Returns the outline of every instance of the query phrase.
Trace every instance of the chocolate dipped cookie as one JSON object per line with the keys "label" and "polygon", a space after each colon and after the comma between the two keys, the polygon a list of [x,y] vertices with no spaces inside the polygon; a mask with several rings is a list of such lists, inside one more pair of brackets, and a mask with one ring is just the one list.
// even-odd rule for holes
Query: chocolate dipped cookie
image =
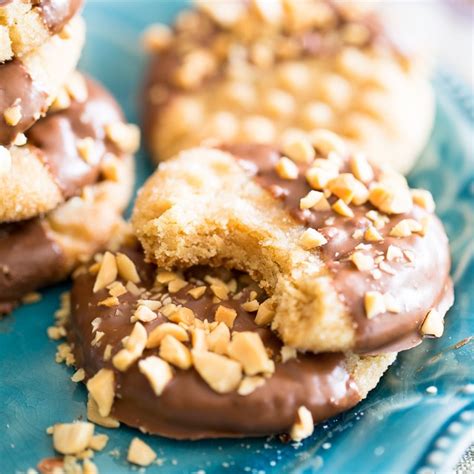
{"label": "chocolate dipped cookie", "polygon": [[349,350],[359,353],[376,353],[399,351],[417,345],[424,336],[440,336],[443,331],[443,318],[453,301],[448,241],[442,225],[435,215],[433,198],[428,191],[409,188],[404,177],[391,169],[371,165],[363,153],[352,153],[341,138],[326,130],[320,130],[307,137],[291,133],[284,138],[282,148],[263,145],[233,145],[220,148],[197,148],[180,153],[177,157],[161,165],[139,194],[132,219],[135,231],[144,247],[147,258],[165,268],[188,267],[198,264],[222,265],[248,272],[272,297],[273,311],[267,321],[288,346],[313,352]]}
{"label": "chocolate dipped cookie", "polygon": [[427,76],[417,59],[404,53],[389,36],[380,19],[374,12],[362,10],[357,2],[336,2],[329,0],[289,0],[259,1],[234,0],[229,2],[196,1],[196,9],[182,12],[171,29],[165,25],[155,25],[145,33],[145,44],[152,53],[144,94],[144,126],[149,145],[156,160],[167,160],[181,150],[199,145],[206,140],[228,143],[259,143],[274,144],[287,128],[308,132],[318,128],[330,129],[366,151],[372,160],[390,164],[403,173],[408,171],[428,139],[434,116],[434,98]]}
{"label": "chocolate dipped cookie", "polygon": [[25,134],[25,144],[21,146],[11,146],[8,151],[10,164],[9,168],[0,174],[0,222],[24,220],[52,210],[67,200],[82,193],[85,187],[92,185],[98,181],[104,169],[113,166],[117,169],[128,168],[123,172],[130,173],[128,165],[124,165],[125,157],[130,155],[138,148],[139,134],[137,127],[125,123],[123,114],[113,97],[100,85],[76,72],[69,79],[57,100],[46,116],[33,125]]}
{"label": "chocolate dipped cookie", "polygon": [[76,67],[83,46],[85,35],[85,27],[83,19],[75,16],[67,25],[67,34],[58,34],[51,37],[40,46],[19,58],[15,58],[0,65],[0,150],[4,152],[3,148],[13,144],[20,145],[24,143],[24,132],[45,114]]}
{"label": "chocolate dipped cookie", "polygon": [[20,57],[37,48],[47,41],[50,37],[56,34],[67,35],[68,31],[64,29],[67,24],[78,12],[82,6],[83,0],[0,0],[0,64],[15,57]]}
{"label": "chocolate dipped cookie", "polygon": [[91,421],[109,427],[117,427],[121,422],[145,432],[178,439],[256,436],[289,433],[292,439],[298,441],[310,435],[314,424],[354,406],[375,386],[383,373],[395,358],[395,354],[362,357],[337,353],[316,355],[302,354],[284,345],[270,328],[261,324],[269,304],[267,297],[245,274],[204,267],[175,272],[162,271],[152,264],[146,263],[141,248],[129,244],[118,251],[98,255],[93,263],[76,272],[69,302],[63,313],[69,315],[65,324],[70,349],[62,351],[68,363],[73,363],[78,369],[75,379],[85,381],[89,393],[88,416]]}

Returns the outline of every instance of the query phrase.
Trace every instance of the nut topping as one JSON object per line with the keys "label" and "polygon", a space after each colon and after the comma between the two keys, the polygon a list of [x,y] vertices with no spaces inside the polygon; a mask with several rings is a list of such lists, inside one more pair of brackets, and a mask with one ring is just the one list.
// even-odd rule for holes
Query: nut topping
{"label": "nut topping", "polygon": [[435,309],[431,309],[428,313],[421,327],[421,331],[422,335],[426,336],[437,337],[442,337],[444,330],[444,321],[442,315]]}
{"label": "nut topping", "polygon": [[194,367],[206,383],[215,391],[222,394],[236,390],[240,383],[242,378],[242,367],[240,363],[221,355],[210,352],[193,349],[192,352]]}
{"label": "nut topping", "polygon": [[228,328],[232,328],[233,325],[236,317],[237,317],[237,313],[234,309],[219,305],[216,311],[214,319],[218,322],[223,322]]}
{"label": "nut topping", "polygon": [[319,247],[326,244],[327,240],[321,233],[316,230],[312,228],[307,228],[303,233],[300,238],[300,245],[306,250],[310,250],[314,248]]}
{"label": "nut topping", "polygon": [[87,388],[90,395],[97,405],[98,410],[100,417],[108,417],[110,413],[115,395],[115,379],[113,370],[102,368],[87,382]]}
{"label": "nut topping", "polygon": [[166,335],[170,335],[179,341],[183,342],[189,340],[189,337],[185,329],[177,324],[171,323],[163,323],[158,326],[152,330],[148,337],[146,345],[147,349],[158,347],[163,339]]}
{"label": "nut topping", "polygon": [[311,413],[306,407],[302,406],[298,408],[297,416],[297,420],[291,429],[290,433],[291,439],[298,442],[308,437],[314,432],[314,427],[313,418]]}
{"label": "nut topping", "polygon": [[375,291],[369,291],[365,293],[364,299],[364,303],[366,312],[367,319],[371,319],[378,315],[386,312],[385,300],[384,295],[379,292]]}
{"label": "nut topping", "polygon": [[145,467],[150,465],[157,457],[156,453],[144,442],[138,438],[135,437],[131,442],[128,450],[127,459],[130,463]]}
{"label": "nut topping", "polygon": [[136,284],[140,282],[140,278],[136,269],[135,265],[131,259],[126,255],[119,252],[116,256],[116,261],[119,275],[125,280]]}
{"label": "nut topping", "polygon": [[164,390],[167,384],[171,381],[173,374],[171,367],[166,361],[156,356],[150,356],[141,360],[138,363],[139,370],[148,380],[154,392],[158,396],[160,396]]}
{"label": "nut topping", "polygon": [[177,339],[172,336],[168,334],[163,339],[161,342],[159,354],[161,358],[175,366],[181,369],[185,370],[190,368],[192,364],[191,354],[188,348]]}
{"label": "nut topping", "polygon": [[55,450],[62,454],[77,454],[87,449],[94,433],[94,426],[92,423],[84,422],[74,422],[76,423],[56,424],[53,428],[53,445]]}
{"label": "nut topping", "polygon": [[273,373],[274,369],[274,363],[269,358],[262,341],[258,333],[245,331],[243,332],[234,333],[228,348],[228,353],[231,358],[240,362],[246,375],[255,375],[261,373]]}
{"label": "nut topping", "polygon": [[106,287],[110,284],[115,281],[118,273],[117,267],[116,260],[113,254],[109,252],[106,252],[103,257],[100,266],[99,272],[98,272],[93,291],[95,293]]}

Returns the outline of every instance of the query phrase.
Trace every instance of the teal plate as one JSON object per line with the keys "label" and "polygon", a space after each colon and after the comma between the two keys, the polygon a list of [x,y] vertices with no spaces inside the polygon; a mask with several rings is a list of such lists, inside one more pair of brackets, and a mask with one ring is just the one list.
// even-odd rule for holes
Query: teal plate
{"label": "teal plate", "polygon": [[[283,444],[276,439],[255,439],[197,442],[179,442],[144,435],[132,429],[108,430],[97,428],[110,436],[109,445],[94,458],[102,473],[126,473],[132,469],[126,461],[127,448],[132,437],[139,435],[157,451],[161,466],[148,467],[148,472],[187,473],[247,472],[252,473],[412,473],[449,472],[472,439],[474,415],[473,345],[469,337],[474,333],[474,106],[473,97],[452,78],[439,73],[434,81],[438,100],[437,118],[432,138],[417,167],[410,176],[411,185],[431,189],[438,204],[437,210],[450,235],[453,258],[453,276],[456,287],[456,304],[449,314],[444,337],[402,354],[378,387],[356,408],[317,427],[313,436],[300,444]],[[53,362],[57,344],[47,338],[46,331],[59,304],[59,294],[69,287],[65,284],[46,291],[38,304],[21,308],[0,322],[0,474],[24,472],[44,458],[54,456],[51,441],[44,429],[57,422],[66,422],[85,417],[86,392],[83,386],[70,381],[73,370]],[[137,98],[145,61],[139,47],[139,37],[144,26],[153,21],[170,21],[185,2],[149,0],[89,1],[85,13],[89,28],[88,42],[83,57],[82,68],[103,82],[116,96],[133,122],[137,120]],[[138,184],[142,183],[152,169],[145,154],[138,155]]]}

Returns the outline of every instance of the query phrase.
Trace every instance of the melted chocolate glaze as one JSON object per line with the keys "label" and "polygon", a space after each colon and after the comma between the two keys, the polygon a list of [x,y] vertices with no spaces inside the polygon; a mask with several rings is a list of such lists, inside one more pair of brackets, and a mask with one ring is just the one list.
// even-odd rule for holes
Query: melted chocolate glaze
{"label": "melted chocolate glaze", "polygon": [[[88,379],[104,366],[114,370],[116,381],[116,396],[111,414],[121,421],[148,432],[178,439],[195,439],[223,437],[257,436],[288,431],[294,423],[299,406],[304,405],[311,411],[315,422],[326,419],[355,405],[361,399],[356,384],[346,368],[343,354],[302,355],[285,363],[277,362],[275,373],[264,385],[245,397],[234,392],[224,395],[216,393],[203,381],[195,370],[175,370],[175,375],[160,397],[156,396],[135,362],[126,372],[118,372],[109,361],[103,361],[103,353],[107,343],[112,345],[114,354],[122,348],[121,339],[131,333],[133,325],[130,321],[138,298],[129,293],[120,297],[120,305],[112,308],[96,305],[108,295],[107,289],[92,293],[95,276],[87,273],[76,277],[71,294],[71,304],[72,312],[68,330],[68,340],[72,343],[77,367],[84,367]],[[254,322],[254,316],[244,311],[240,305],[247,300],[251,286],[242,288],[241,297],[223,302],[226,306],[234,308],[238,313],[233,329],[239,331],[255,331],[259,333],[266,347],[271,349],[276,356],[280,352],[281,342],[269,328],[258,327]],[[174,301],[192,309],[198,318],[212,321],[217,304],[213,303],[210,289],[198,300],[194,300],[186,292],[196,284],[191,283],[172,297]],[[142,250],[123,249],[134,261],[142,279],[141,286],[152,289],[156,266],[145,263]],[[91,324],[95,318],[102,318],[97,330],[105,332],[98,347],[90,345],[94,337]],[[194,277],[217,271],[208,269],[193,269],[186,275],[189,280]],[[167,319],[160,313],[157,319],[144,325],[149,332]],[[158,353],[157,349],[145,350],[143,357]]]}
{"label": "melted chocolate glaze", "polygon": [[6,224],[0,225],[0,314],[9,313],[24,295],[39,288],[56,282],[64,275],[64,261],[61,249],[54,241],[50,239],[40,219],[13,224]]}
{"label": "melted chocolate glaze", "polygon": [[[327,238],[328,243],[320,248],[321,257],[331,272],[334,284],[356,326],[356,351],[360,353],[375,353],[401,351],[421,343],[419,329],[428,311],[436,307],[443,315],[453,303],[453,287],[449,276],[450,260],[448,241],[442,225],[436,216],[432,216],[428,233],[423,237],[416,234],[402,239],[388,236],[390,229],[403,219],[410,218],[419,220],[429,214],[421,208],[415,205],[411,213],[392,216],[389,223],[379,230],[384,238],[382,242],[364,242],[372,245],[366,253],[372,256],[384,255],[391,244],[413,252],[415,258],[414,262],[387,262],[394,271],[393,275],[383,272],[379,280],[373,279],[369,273],[357,270],[348,258],[358,244],[364,243],[363,238],[352,238],[354,231],[367,228],[370,221],[365,215],[368,211],[376,209],[368,202],[361,206],[351,206],[355,216],[349,219],[331,211],[300,210],[299,202],[311,189],[305,178],[305,166],[300,165],[299,179],[286,180],[279,177],[275,170],[275,165],[281,155],[274,147],[261,145],[231,145],[223,148],[236,156],[261,186],[269,191],[293,217],[296,221],[305,226],[315,228]],[[368,291],[388,292],[398,300],[402,309],[399,314],[385,313],[368,320],[364,307],[364,294]],[[335,219],[331,225],[326,224],[327,218]],[[332,197],[331,203],[337,198]]]}
{"label": "melted chocolate glaze", "polygon": [[33,4],[38,8],[44,22],[47,27],[52,34],[55,34],[62,30],[63,28],[69,21],[79,10],[83,4],[83,0],[34,0]]}
{"label": "melted chocolate glaze", "polygon": [[[119,150],[106,138],[105,125],[123,120],[123,115],[113,97],[101,86],[90,79],[86,79],[88,96],[85,102],[74,101],[67,109],[61,111],[48,113],[46,117],[36,123],[27,133],[28,143],[42,151],[39,155],[61,189],[65,199],[78,195],[85,186],[96,182],[99,178],[101,161],[108,152],[117,154]],[[77,141],[90,136],[95,142],[94,152],[87,162],[79,155],[77,148]]]}
{"label": "melted chocolate glaze", "polygon": [[[38,84],[34,83],[29,73],[20,60],[15,59],[0,65],[0,145],[8,145],[14,140],[18,133],[22,133],[34,124],[38,118],[46,112],[47,108],[47,95]],[[11,126],[6,123],[4,117],[4,112],[9,108],[18,105],[21,107],[21,119],[17,125]]]}

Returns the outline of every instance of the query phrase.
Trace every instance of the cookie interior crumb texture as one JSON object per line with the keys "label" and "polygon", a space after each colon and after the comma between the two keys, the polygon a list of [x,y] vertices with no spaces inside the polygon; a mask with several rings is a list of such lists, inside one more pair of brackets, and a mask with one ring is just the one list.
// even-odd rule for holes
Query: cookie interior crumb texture
{"label": "cookie interior crumb texture", "polygon": [[223,6],[217,2],[196,2],[196,9],[181,12],[172,28],[165,25],[154,25],[144,34],[144,44],[151,54],[143,101],[145,133],[156,160],[167,160],[181,150],[199,145],[206,140],[228,143],[276,143],[289,127],[305,134],[322,127],[336,132],[367,152],[371,160],[390,164],[402,172],[408,172],[428,139],[434,116],[434,98],[428,78],[420,59],[402,52],[388,35],[376,14],[354,4],[328,1],[278,1],[267,2],[235,0]]}

